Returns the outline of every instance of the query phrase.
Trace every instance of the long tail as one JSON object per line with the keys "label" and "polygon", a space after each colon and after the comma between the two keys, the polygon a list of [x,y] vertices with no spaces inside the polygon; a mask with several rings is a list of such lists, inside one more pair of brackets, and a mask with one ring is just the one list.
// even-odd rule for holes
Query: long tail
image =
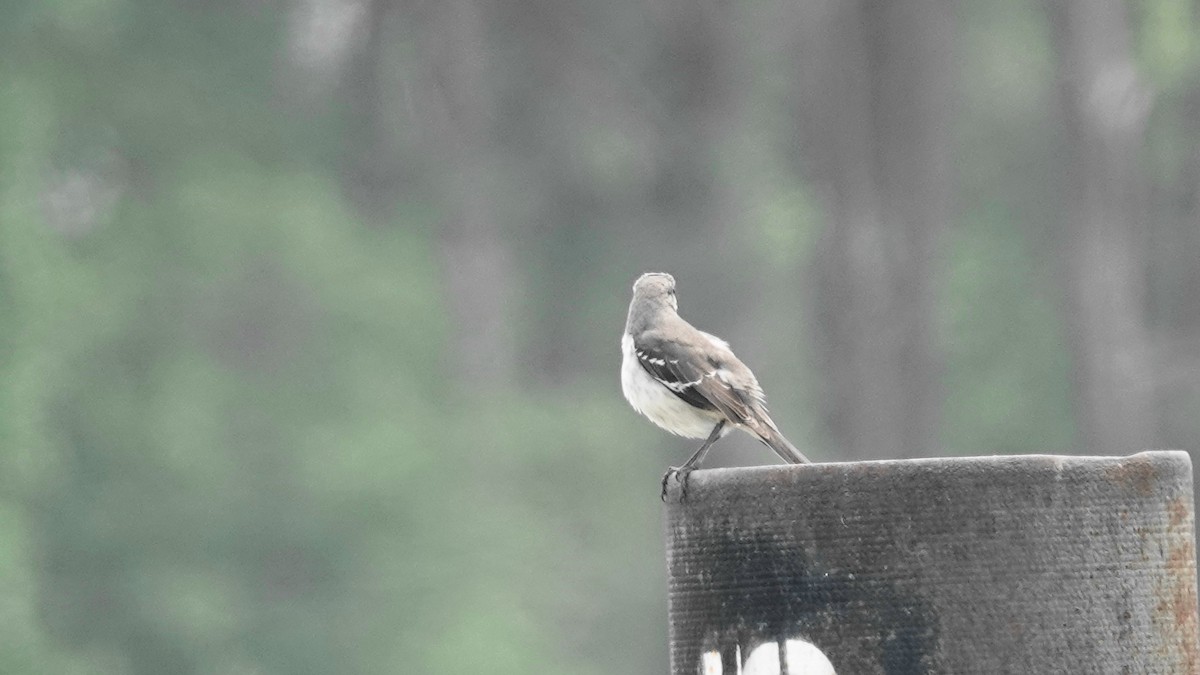
{"label": "long tail", "polygon": [[768,429],[767,432],[761,440],[775,452],[785,461],[792,464],[804,464],[812,462],[782,435],[777,429]]}
{"label": "long tail", "polygon": [[751,408],[752,417],[743,423],[763,443],[769,447],[781,458],[786,462],[792,464],[807,464],[812,462],[789,441],[785,438],[771,418],[764,405],[760,403]]}

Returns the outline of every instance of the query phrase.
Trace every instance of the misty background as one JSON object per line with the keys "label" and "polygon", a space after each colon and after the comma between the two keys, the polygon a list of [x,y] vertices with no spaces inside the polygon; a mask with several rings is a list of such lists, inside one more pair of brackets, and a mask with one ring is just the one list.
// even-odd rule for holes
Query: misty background
{"label": "misty background", "polygon": [[[0,673],[246,675],[351,673],[665,673],[666,599],[658,479],[697,447],[638,418],[619,393],[619,344],[632,282],[645,270],[674,273],[683,317],[728,341],[759,376],[781,429],[817,461],[1008,453],[1126,454],[1149,448],[1200,449],[1200,26],[1194,1],[1070,2],[755,0],[5,0],[0,11]],[[740,434],[716,445],[709,465],[773,464],[772,453]]]}

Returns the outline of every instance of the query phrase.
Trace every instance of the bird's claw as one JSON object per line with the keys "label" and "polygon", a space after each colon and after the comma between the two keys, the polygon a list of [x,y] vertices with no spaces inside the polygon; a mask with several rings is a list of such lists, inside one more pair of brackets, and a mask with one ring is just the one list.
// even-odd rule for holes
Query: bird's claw
{"label": "bird's claw", "polygon": [[694,469],[687,466],[681,467],[669,467],[662,477],[660,499],[665,502],[667,497],[668,484],[672,476],[676,476],[680,486],[680,493],[679,500],[681,503],[686,501],[687,495],[688,478]]}

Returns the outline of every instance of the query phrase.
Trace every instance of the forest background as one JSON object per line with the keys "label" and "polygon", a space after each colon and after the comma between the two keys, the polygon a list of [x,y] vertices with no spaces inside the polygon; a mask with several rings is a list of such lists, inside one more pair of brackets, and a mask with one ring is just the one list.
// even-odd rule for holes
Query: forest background
{"label": "forest background", "polygon": [[[619,394],[619,341],[632,282],[644,270],[675,273],[683,316],[728,340],[760,377],[782,430],[818,461],[1007,453],[1127,454],[1147,448],[1200,449],[1200,30],[1196,3],[1177,0],[1067,2],[754,0],[5,0],[0,12],[0,673],[139,675],[554,673],[569,675],[666,672],[667,648],[659,475],[695,447],[638,419]],[[715,465],[775,462],[748,438],[729,437],[711,455]]]}

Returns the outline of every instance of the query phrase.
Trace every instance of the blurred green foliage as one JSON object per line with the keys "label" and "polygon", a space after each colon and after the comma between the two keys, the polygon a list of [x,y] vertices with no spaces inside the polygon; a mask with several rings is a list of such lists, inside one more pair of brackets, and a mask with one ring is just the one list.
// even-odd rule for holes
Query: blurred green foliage
{"label": "blurred green foliage", "polygon": [[[341,184],[347,155],[359,143],[346,101],[290,99],[279,84],[287,2],[89,0],[0,3],[0,620],[0,672],[33,674],[512,673],[640,673],[666,670],[665,598],[657,490],[659,472],[688,445],[668,439],[627,411],[616,384],[617,345],[629,283],[662,235],[663,214],[605,211],[563,187],[582,180],[604,199],[638,191],[638,167],[652,150],[604,118],[588,118],[577,102],[542,94],[547,134],[561,138],[580,174],[561,178],[558,215],[576,220],[521,241],[521,262],[533,281],[519,311],[529,327],[562,322],[569,381],[525,382],[488,395],[461,389],[447,379],[451,325],[440,280],[437,223],[446,205],[416,189],[401,195],[382,217],[364,215]],[[960,453],[1069,451],[1075,439],[1068,399],[1068,363],[1042,226],[1053,217],[1041,207],[1055,180],[1036,169],[1055,146],[1044,112],[1052,79],[1044,21],[1035,8],[965,2],[960,225],[945,245],[946,445]],[[744,228],[748,254],[779,289],[811,255],[821,218],[810,188],[773,159],[746,175],[744,153],[712,169],[737,174],[759,187]],[[1137,37],[1146,68],[1167,97],[1192,84],[1197,38],[1185,5],[1162,0],[1147,4]],[[819,447],[810,390],[764,375],[784,428]],[[780,144],[779,77],[762,77],[750,153]],[[625,2],[599,17],[598,39],[639,40],[638,3]],[[801,338],[762,346],[805,379]],[[427,166],[415,142],[401,132],[407,174],[422,176]],[[630,68],[655,74],[654,55],[642,47],[626,54]],[[1158,145],[1178,146],[1186,124],[1167,119]],[[522,187],[538,158],[524,157],[507,188]],[[803,308],[771,329],[795,335]]]}

